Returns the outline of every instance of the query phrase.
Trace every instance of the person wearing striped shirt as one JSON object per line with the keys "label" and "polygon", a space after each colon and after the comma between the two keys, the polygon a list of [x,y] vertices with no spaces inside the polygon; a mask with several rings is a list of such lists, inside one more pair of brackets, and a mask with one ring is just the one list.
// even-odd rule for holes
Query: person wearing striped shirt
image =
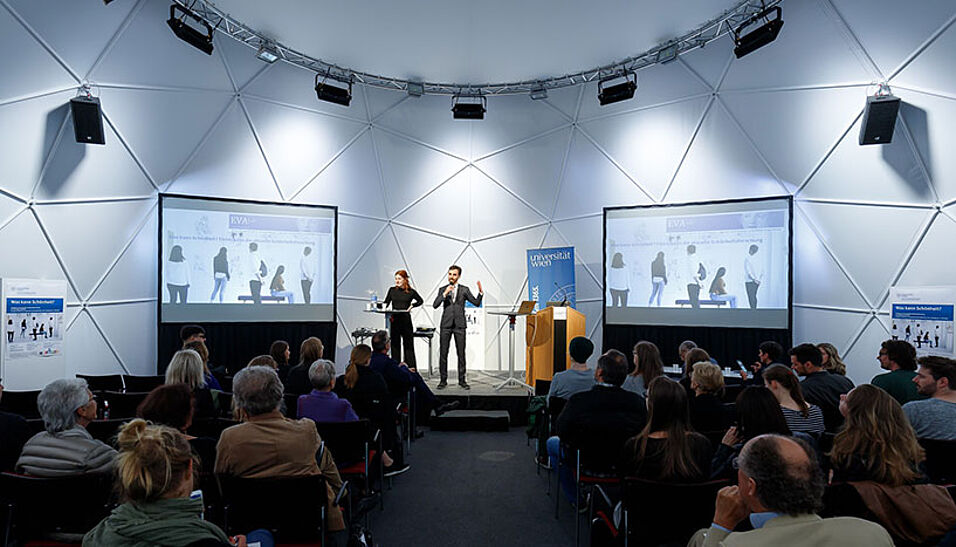
{"label": "person wearing striped shirt", "polygon": [[803,396],[799,381],[794,372],[789,368],[780,364],[776,364],[767,368],[763,373],[764,384],[773,394],[780,405],[786,421],[792,432],[798,431],[818,436],[824,432],[825,426],[822,410],[817,406],[806,402]]}

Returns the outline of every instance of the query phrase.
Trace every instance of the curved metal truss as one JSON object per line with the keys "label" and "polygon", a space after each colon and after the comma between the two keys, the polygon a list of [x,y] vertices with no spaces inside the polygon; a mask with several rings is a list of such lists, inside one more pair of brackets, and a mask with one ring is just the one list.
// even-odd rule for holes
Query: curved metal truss
{"label": "curved metal truss", "polygon": [[375,87],[409,92],[410,85],[412,94],[453,95],[514,95],[572,86],[642,69],[660,63],[672,61],[680,54],[701,47],[729,33],[767,8],[778,5],[783,0],[745,0],[690,32],[632,57],[596,68],[556,77],[505,83],[453,83],[419,82],[362,72],[314,58],[271,40],[219,9],[212,0],[174,0],[174,2],[192,10],[197,17],[205,21],[219,31],[255,49],[267,46],[282,60],[342,82],[355,82]]}

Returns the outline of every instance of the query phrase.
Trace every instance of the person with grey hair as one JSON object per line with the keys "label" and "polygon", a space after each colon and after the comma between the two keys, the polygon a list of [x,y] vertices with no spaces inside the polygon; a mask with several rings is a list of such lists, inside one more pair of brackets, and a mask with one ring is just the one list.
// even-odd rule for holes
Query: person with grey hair
{"label": "person with grey hair", "polygon": [[308,418],[294,420],[283,416],[280,409],[283,398],[283,387],[275,370],[269,367],[254,366],[241,369],[233,379],[233,400],[236,416],[242,423],[223,430],[218,443],[215,473],[247,478],[259,478],[322,475],[326,478],[328,489],[327,527],[333,532],[345,531],[343,512],[331,502],[343,485],[331,453],[327,449],[322,451],[320,463],[316,459],[321,443],[314,421]]}
{"label": "person with grey hair", "polygon": [[678,352],[679,358],[681,363],[684,363],[686,355],[688,352],[698,347],[694,341],[689,340],[685,340],[680,344],[678,348]]}
{"label": "person with grey hair", "polygon": [[59,477],[90,473],[104,473],[112,471],[116,451],[105,443],[94,439],[85,428],[96,418],[97,404],[84,379],[59,379],[47,384],[38,396],[37,405],[46,430],[35,435],[25,444],[16,465],[17,472],[43,477]]}
{"label": "person with grey hair", "polygon": [[[892,546],[893,542],[889,534],[879,524],[852,517],[821,518],[815,513],[823,508],[823,497],[825,482],[814,451],[805,441],[774,434],[756,436],[745,444],[737,461],[737,486],[724,487],[718,493],[713,523],[709,529],[698,531],[689,543],[689,547],[786,545],[793,546],[840,545],[844,547],[865,546]],[[732,532],[741,521],[749,517],[753,528],[750,532]]]}
{"label": "person with grey hair", "polygon": [[195,419],[207,419],[217,417],[218,413],[215,407],[211,392],[205,381],[203,361],[199,353],[191,349],[183,349],[174,354],[165,372],[165,384],[184,383],[191,389],[195,398]]}
{"label": "person with grey hair", "polygon": [[359,418],[348,400],[339,398],[333,391],[336,377],[334,365],[330,360],[319,359],[310,366],[309,376],[313,389],[309,394],[299,396],[297,402],[297,417],[302,418],[309,418],[317,422],[338,422],[357,421]]}

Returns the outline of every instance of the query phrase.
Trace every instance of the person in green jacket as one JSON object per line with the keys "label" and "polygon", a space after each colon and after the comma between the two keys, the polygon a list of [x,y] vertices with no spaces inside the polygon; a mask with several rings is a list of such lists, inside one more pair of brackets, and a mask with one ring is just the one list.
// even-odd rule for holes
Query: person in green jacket
{"label": "person in green jacket", "polygon": [[917,367],[916,356],[916,349],[909,343],[903,340],[890,340],[883,341],[878,356],[881,368],[890,371],[876,376],[872,379],[871,384],[881,388],[887,392],[902,405],[910,401],[921,399],[913,379]]}

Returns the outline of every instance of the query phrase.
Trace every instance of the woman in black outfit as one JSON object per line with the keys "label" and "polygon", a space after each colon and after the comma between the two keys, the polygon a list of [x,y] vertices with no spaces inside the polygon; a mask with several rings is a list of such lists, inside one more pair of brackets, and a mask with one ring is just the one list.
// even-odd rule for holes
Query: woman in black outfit
{"label": "woman in black outfit", "polygon": [[[402,313],[398,314],[389,314],[392,358],[399,362],[403,362],[402,351],[404,346],[405,357],[404,361],[410,369],[416,368],[416,361],[414,347],[413,327],[410,313]],[[384,300],[386,307],[390,302],[393,310],[407,310],[423,305],[423,299],[416,290],[410,287],[407,270],[398,270],[395,274],[395,286],[390,287]]]}
{"label": "woman in black outfit", "polygon": [[230,278],[228,264],[227,251],[226,247],[221,247],[218,254],[213,259],[214,283],[214,288],[209,301],[213,302],[218,292],[219,302],[222,303],[224,290],[227,282]]}

